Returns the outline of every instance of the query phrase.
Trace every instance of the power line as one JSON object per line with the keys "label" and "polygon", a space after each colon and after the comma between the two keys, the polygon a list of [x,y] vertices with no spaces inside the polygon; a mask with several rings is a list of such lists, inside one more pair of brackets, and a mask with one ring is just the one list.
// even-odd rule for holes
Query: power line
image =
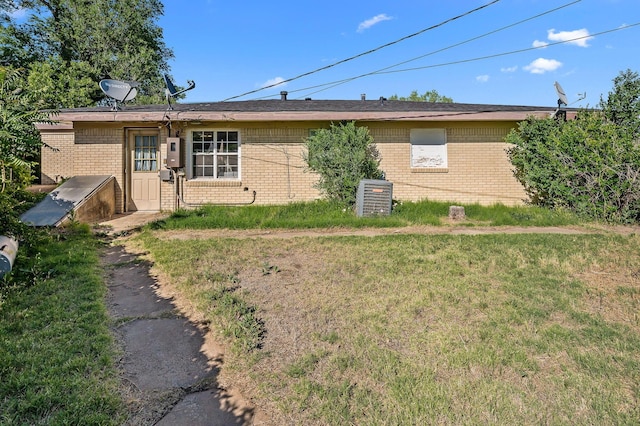
{"label": "power line", "polygon": [[463,45],[514,27],[557,11],[567,7],[572,6],[582,1],[583,0],[577,0],[546,11],[533,16],[483,34],[460,42],[422,55],[378,70],[352,77],[318,85],[295,90],[290,90],[289,93],[293,93],[317,88],[327,86],[326,88],[309,93],[305,96],[307,96],[336,87],[343,84],[365,77],[377,74],[381,74],[385,71],[407,63],[415,61]]}
{"label": "power line", "polygon": [[585,36],[578,37],[552,43],[542,46],[537,46],[506,52],[489,55],[473,58],[432,65],[404,69],[391,71],[376,72],[375,74],[387,74],[413,71],[432,68],[458,64],[483,60],[520,53],[555,46],[606,34],[631,28],[640,25],[640,21],[636,23],[626,25],[612,29],[603,31]]}
{"label": "power line", "polygon": [[336,66],[375,52],[419,35],[423,33],[440,27],[488,7],[500,1],[501,0],[493,0],[493,1],[464,13],[451,18],[437,24],[391,42],[385,44],[373,49],[339,61],[329,65],[299,75],[276,83],[235,96],[224,99],[223,102],[235,99],[267,89],[302,78],[307,76]]}
{"label": "power line", "polygon": [[[331,86],[306,95],[314,94],[329,89],[356,79],[372,75],[378,75],[414,71],[447,66],[490,59],[498,57],[511,55],[555,46],[610,33],[627,29],[640,25],[640,22],[632,24],[628,24],[624,26],[615,28],[584,36],[552,43],[542,46],[537,46],[500,53],[473,58],[465,59],[443,63],[391,71],[386,71],[394,66],[387,67],[381,70],[363,74],[359,76],[322,84],[301,89],[289,91],[289,93],[293,93],[325,86]],[[409,60],[402,63],[411,62]]]}

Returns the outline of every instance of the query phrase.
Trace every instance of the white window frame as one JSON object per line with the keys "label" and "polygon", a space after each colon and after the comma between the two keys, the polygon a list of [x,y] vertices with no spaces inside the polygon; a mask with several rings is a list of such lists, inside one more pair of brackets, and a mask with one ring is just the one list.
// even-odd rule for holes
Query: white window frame
{"label": "white window frame", "polygon": [[[239,130],[235,129],[200,128],[196,129],[190,129],[187,134],[187,153],[186,169],[187,179],[198,180],[227,181],[232,180],[240,180],[241,176],[241,134]],[[213,163],[211,166],[215,174],[212,176],[196,176],[194,172],[195,158],[198,153],[194,152],[194,144],[200,141],[194,141],[194,133],[204,133],[209,132],[213,133],[213,138],[210,142],[214,150],[209,153],[204,153],[201,155],[211,155],[213,159]],[[238,146],[237,153],[219,151],[218,134],[223,133],[237,133],[237,142]],[[230,175],[220,175],[220,168],[224,166],[219,163],[222,157],[237,156],[237,171],[229,170]],[[233,168],[234,165],[228,166]]]}
{"label": "white window frame", "polygon": [[446,129],[442,128],[420,128],[420,129],[410,129],[411,158],[410,156],[411,168],[418,169],[447,169],[448,165],[447,142]]}

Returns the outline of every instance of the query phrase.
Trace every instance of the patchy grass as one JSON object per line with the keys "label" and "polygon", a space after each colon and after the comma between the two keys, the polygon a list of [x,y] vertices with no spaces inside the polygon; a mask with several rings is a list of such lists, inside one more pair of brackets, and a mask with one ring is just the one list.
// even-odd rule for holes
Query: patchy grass
{"label": "patchy grass", "polygon": [[189,240],[174,239],[175,234],[148,230],[137,238],[176,288],[216,325],[220,318],[211,294],[223,286],[243,301],[264,329],[259,349],[230,351],[222,373],[223,380],[245,390],[277,423],[316,424],[634,424],[640,416],[640,258],[640,236],[537,234],[457,236],[445,235],[391,235],[376,237],[301,237],[284,239],[224,238]]}
{"label": "patchy grass", "polygon": [[118,383],[113,360],[114,353],[104,301],[105,288],[99,265],[96,242],[84,226],[58,235],[56,239],[41,243],[40,253],[29,260],[21,256],[12,275],[4,303],[0,308],[0,424],[86,424],[114,425],[122,423],[122,403],[118,391]]}
{"label": "patchy grass", "polygon": [[[295,203],[279,206],[244,206],[236,207],[206,206],[193,210],[182,210],[175,212],[167,220],[154,224],[155,229],[210,229],[214,228],[241,229],[257,228],[268,229],[286,228],[291,229],[346,227],[353,228],[376,227],[399,227],[413,225],[442,225],[447,217],[449,208],[452,203],[425,201],[415,203],[407,202],[396,204],[390,216],[366,217],[360,218],[352,211],[325,201]],[[460,224],[481,225],[556,226],[578,224],[577,218],[568,213],[559,211],[555,212],[537,207],[507,207],[503,205],[485,206],[475,204],[464,206],[468,220]]]}

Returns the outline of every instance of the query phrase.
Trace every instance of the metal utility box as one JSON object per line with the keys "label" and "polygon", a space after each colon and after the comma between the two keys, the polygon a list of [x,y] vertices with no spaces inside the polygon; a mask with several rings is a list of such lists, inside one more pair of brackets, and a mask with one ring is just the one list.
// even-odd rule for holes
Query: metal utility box
{"label": "metal utility box", "polygon": [[172,171],[169,169],[161,169],[159,173],[160,177],[161,180],[165,182],[169,182],[173,180]]}
{"label": "metal utility box", "polygon": [[183,164],[181,152],[181,142],[180,138],[176,137],[167,137],[167,145],[166,166],[169,168],[176,168],[183,167]]}
{"label": "metal utility box", "polygon": [[392,193],[393,185],[390,181],[381,180],[365,179],[360,182],[357,193],[356,206],[356,213],[358,217],[366,216],[387,215],[391,214],[392,204]]}

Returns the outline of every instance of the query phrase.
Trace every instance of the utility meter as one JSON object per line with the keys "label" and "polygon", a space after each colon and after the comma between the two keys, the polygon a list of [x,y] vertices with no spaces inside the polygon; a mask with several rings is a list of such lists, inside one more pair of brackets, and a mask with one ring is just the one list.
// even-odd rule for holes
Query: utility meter
{"label": "utility meter", "polygon": [[170,168],[176,168],[183,167],[182,157],[181,152],[181,142],[180,138],[176,137],[167,137],[167,147],[166,166]]}

